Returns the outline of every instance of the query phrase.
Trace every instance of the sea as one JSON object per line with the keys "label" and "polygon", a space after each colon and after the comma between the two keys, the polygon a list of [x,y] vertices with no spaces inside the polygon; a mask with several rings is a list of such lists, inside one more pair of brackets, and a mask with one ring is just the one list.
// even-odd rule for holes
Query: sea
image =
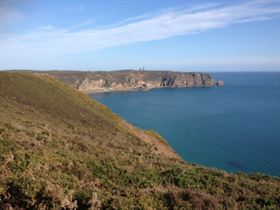
{"label": "sea", "polygon": [[280,73],[244,73],[231,73],[211,73],[216,80],[224,80],[225,87],[179,88],[169,88],[155,89],[144,92],[121,92],[92,94],[91,96],[134,125],[144,129],[150,129],[154,130],[163,136],[171,147],[186,161],[190,163],[197,164],[230,172],[261,173],[280,177]]}

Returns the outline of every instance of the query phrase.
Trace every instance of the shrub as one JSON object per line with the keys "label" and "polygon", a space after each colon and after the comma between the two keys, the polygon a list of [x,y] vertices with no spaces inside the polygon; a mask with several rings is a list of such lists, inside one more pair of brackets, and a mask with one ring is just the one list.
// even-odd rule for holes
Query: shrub
{"label": "shrub", "polygon": [[84,191],[79,191],[74,194],[73,199],[77,201],[78,209],[79,210],[89,209],[92,205],[91,201],[92,195],[92,190],[82,190]]}

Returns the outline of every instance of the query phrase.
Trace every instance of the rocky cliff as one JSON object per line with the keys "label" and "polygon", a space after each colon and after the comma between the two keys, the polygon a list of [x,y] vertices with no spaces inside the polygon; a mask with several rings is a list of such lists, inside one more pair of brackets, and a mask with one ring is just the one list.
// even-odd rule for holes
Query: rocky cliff
{"label": "rocky cliff", "polygon": [[117,91],[140,90],[148,90],[153,88],[168,87],[204,87],[223,86],[225,82],[221,81],[215,81],[210,74],[206,73],[189,73],[183,72],[161,71],[142,71],[125,70],[121,71],[101,72],[92,72],[58,71],[48,72],[49,75],[70,84],[80,91],[88,93],[98,92]]}

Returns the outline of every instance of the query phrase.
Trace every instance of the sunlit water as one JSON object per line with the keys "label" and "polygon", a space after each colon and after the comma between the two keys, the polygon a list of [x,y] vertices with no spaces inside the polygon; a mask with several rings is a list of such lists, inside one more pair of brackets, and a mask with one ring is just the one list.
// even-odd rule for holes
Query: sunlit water
{"label": "sunlit water", "polygon": [[91,95],[96,99],[107,106],[133,124],[145,129],[153,129],[160,133],[168,142],[186,161],[194,163],[221,169],[231,172],[237,171],[250,172],[259,172],[273,175],[280,176],[280,73],[214,73],[214,77],[225,81],[225,87],[177,89],[155,89],[148,92],[129,92],[98,94]]}

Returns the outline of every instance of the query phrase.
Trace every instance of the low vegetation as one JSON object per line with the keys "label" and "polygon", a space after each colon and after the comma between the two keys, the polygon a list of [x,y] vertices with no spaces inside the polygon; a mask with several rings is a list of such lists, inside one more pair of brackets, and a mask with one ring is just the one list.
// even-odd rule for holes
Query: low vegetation
{"label": "low vegetation", "polygon": [[[158,134],[152,131],[145,131],[129,126],[118,116],[102,105],[70,87],[47,76],[33,73],[1,72],[0,77],[0,209],[227,209],[275,209],[280,208],[280,179],[258,174],[229,174],[225,172],[186,163],[177,156],[165,152],[164,148],[168,146],[164,139]],[[161,148],[149,143],[149,138],[158,142]]]}

